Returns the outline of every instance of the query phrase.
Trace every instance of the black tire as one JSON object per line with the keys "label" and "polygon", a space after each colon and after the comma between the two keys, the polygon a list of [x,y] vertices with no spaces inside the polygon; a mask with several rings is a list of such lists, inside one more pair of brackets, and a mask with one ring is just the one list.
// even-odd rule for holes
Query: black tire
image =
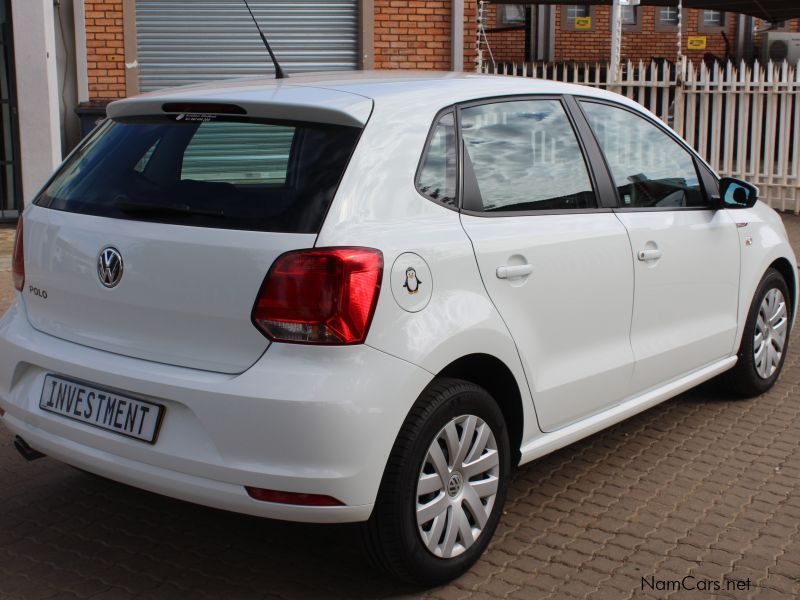
{"label": "black tire", "polygon": [[[442,378],[434,380],[423,392],[409,413],[396,440],[384,473],[375,508],[369,521],[362,526],[362,538],[368,559],[376,566],[395,577],[421,585],[435,585],[454,579],[469,569],[480,557],[488,545],[500,519],[507,492],[511,455],[506,424],[502,413],[493,398],[482,388],[466,381]],[[440,558],[431,553],[423,542],[417,524],[416,510],[418,480],[429,448],[445,425],[461,415],[474,415],[488,424],[494,436],[499,456],[498,486],[492,509],[484,527],[473,543],[459,555],[451,558]]]}
{"label": "black tire", "polygon": [[[721,381],[729,391],[743,397],[753,397],[763,394],[774,385],[781,373],[788,349],[792,314],[791,297],[786,283],[782,275],[774,269],[770,268],[763,277],[754,296],[748,315],[742,339],[738,353],[738,360],[736,366],[722,376]],[[761,377],[757,371],[754,353],[754,339],[756,331],[756,324],[760,308],[767,294],[774,289],[780,290],[787,304],[786,338],[781,356],[776,369],[768,378]]]}

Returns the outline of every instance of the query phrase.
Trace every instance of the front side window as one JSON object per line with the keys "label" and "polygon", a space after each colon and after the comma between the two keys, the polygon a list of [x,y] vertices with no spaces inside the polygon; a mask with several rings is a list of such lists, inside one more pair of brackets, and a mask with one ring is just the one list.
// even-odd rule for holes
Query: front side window
{"label": "front side window", "polygon": [[452,207],[457,207],[456,183],[457,179],[457,169],[455,125],[453,113],[448,113],[440,118],[434,129],[424,155],[417,175],[416,186],[420,193],[433,200]]}
{"label": "front side window", "polygon": [[237,118],[188,119],[185,115],[160,116],[110,120],[64,164],[36,201],[37,205],[70,212],[116,218],[153,221],[193,226],[300,233],[317,233],[360,135],[360,129],[315,123],[286,123]]}
{"label": "front side window", "polygon": [[561,103],[556,100],[527,100],[486,104],[463,109],[461,113],[461,128],[466,151],[465,164],[465,190],[468,188],[469,166],[474,177],[477,198],[471,200],[468,209],[485,212],[583,209],[597,206],[586,164],[574,131]]}
{"label": "front side window", "polygon": [[582,107],[604,153],[618,191],[622,207],[647,208],[703,207],[709,205],[699,180],[694,160],[688,151],[656,125],[628,110],[598,103],[582,102]]}

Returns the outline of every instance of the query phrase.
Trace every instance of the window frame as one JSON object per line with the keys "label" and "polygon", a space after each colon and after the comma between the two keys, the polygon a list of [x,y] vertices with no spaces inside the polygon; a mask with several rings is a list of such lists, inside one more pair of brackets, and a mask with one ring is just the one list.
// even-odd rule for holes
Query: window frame
{"label": "window frame", "polygon": [[[711,168],[696,151],[692,148],[673,131],[656,119],[631,107],[606,99],[582,95],[574,96],[577,107],[588,126],[589,132],[600,150],[602,163],[607,175],[613,186],[613,195],[616,205],[615,212],[654,212],[677,211],[715,211],[719,209],[719,179]],[[621,201],[619,190],[614,181],[613,174],[601,145],[582,107],[583,103],[591,103],[605,105],[610,107],[624,110],[640,118],[659,129],[689,154],[696,172],[701,191],[706,201],[707,206],[653,207],[638,207],[624,206]],[[715,188],[717,193],[711,193]]]}
{"label": "window frame", "polygon": [[[682,28],[686,29],[686,22],[685,15],[680,15],[680,9],[672,6],[665,7],[657,7],[655,14],[654,31],[657,32],[676,32],[678,29],[678,24],[682,24]],[[662,20],[662,16],[665,10],[670,10],[675,8],[678,12],[678,22],[676,23],[667,23]]]}
{"label": "window frame", "polygon": [[[459,211],[466,215],[489,218],[578,214],[590,214],[602,212],[610,212],[614,209],[603,204],[602,186],[595,176],[595,163],[600,157],[595,155],[593,148],[584,144],[584,133],[574,117],[569,100],[569,96],[558,94],[524,94],[522,95],[499,96],[477,99],[456,104],[456,134],[458,157],[458,188],[457,192]],[[461,129],[461,110],[478,106],[508,102],[537,101],[557,101],[561,106],[572,129],[581,152],[596,202],[595,207],[567,209],[532,210],[486,212],[464,208],[464,190],[465,180],[464,173],[466,161],[465,157],[466,151]]]}
{"label": "window frame", "polygon": [[[704,9],[700,11],[698,22],[698,32],[709,33],[718,33],[726,30],[728,23],[728,11],[713,11]],[[721,15],[721,24],[717,25],[710,25],[705,23],[705,17],[707,12],[719,12]]]}
{"label": "window frame", "polygon": [[[565,31],[576,32],[591,32],[596,30],[596,22],[595,5],[580,4],[565,4],[561,5],[561,12],[560,17],[561,25],[561,29]],[[576,29],[574,20],[570,20],[568,16],[570,7],[574,7],[577,6],[588,8],[588,15],[591,19],[591,26],[587,29]]]}
{"label": "window frame", "polygon": [[494,29],[498,30],[526,28],[525,17],[523,16],[522,22],[514,21],[510,22],[506,20],[505,9],[509,6],[521,6],[524,12],[528,10],[528,5],[511,3],[509,4],[497,4],[495,15],[495,24]]}
{"label": "window frame", "polygon": [[[637,33],[642,31],[642,14],[640,9],[641,5],[629,5],[621,7],[623,14],[623,18],[622,27],[624,32],[633,32]],[[625,8],[629,8],[633,11],[634,17],[634,23],[624,23],[624,14]]]}
{"label": "window frame", "polygon": [[[456,105],[450,105],[438,111],[434,117],[428,131],[413,179],[413,185],[416,192],[426,200],[455,212],[459,212],[461,205],[461,158],[459,150],[460,144],[459,122],[456,112]],[[421,191],[419,186],[419,182],[421,174],[426,162],[436,130],[441,120],[449,114],[453,114],[456,150],[456,160],[455,205],[452,205],[433,198]]]}

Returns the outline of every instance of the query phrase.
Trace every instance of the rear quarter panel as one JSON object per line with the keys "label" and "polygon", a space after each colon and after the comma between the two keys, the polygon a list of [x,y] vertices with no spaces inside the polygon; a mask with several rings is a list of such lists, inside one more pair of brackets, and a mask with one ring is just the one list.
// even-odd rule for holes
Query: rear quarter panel
{"label": "rear quarter panel", "polygon": [[[524,419],[523,440],[539,432],[530,394],[516,347],[505,324],[487,294],[480,277],[471,243],[461,225],[458,212],[437,204],[420,195],[414,185],[415,175],[431,124],[439,109],[448,106],[444,99],[439,107],[420,109],[401,95],[376,101],[373,114],[363,134],[318,238],[317,246],[355,245],[379,248],[384,254],[384,270],[381,293],[367,341],[368,345],[421,367],[431,374],[428,380],[419,382],[419,392],[446,366],[461,357],[477,353],[490,354],[502,361],[514,375],[522,398]],[[395,299],[395,294],[408,293],[402,289],[392,289],[392,270],[396,260],[404,253],[414,253],[424,260],[431,272],[431,281],[421,284],[431,286],[432,294],[428,305],[417,312],[406,312]],[[409,410],[416,400],[416,396],[405,399]],[[405,269],[399,262],[396,268]]]}

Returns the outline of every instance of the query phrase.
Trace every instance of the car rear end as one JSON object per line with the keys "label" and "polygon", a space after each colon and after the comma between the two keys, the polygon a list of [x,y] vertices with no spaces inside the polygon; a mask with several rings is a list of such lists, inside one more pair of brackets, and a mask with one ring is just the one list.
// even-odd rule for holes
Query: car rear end
{"label": "car rear end", "polygon": [[369,117],[372,102],[360,96],[320,89],[277,86],[267,92],[251,86],[219,94],[190,91],[112,104],[109,120],[71,155],[20,220],[13,266],[17,300],[0,323],[0,409],[3,423],[32,448],[86,470],[159,493],[239,512],[303,521],[356,521],[368,518],[388,453],[408,403],[398,399],[415,397],[428,377],[426,371],[364,345],[383,279],[383,258],[379,248],[315,248],[317,235]]}

